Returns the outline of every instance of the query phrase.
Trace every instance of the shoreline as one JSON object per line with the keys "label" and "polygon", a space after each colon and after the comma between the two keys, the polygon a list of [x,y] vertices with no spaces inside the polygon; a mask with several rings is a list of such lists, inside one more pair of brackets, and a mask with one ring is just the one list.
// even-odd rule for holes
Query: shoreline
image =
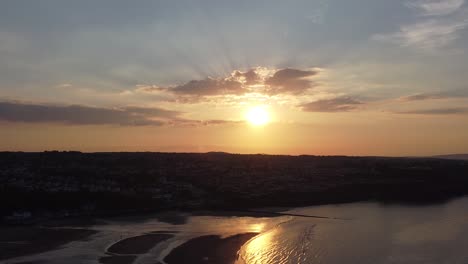
{"label": "shoreline", "polygon": [[[71,242],[78,241],[84,241],[92,235],[97,234],[98,231],[86,229],[64,229],[23,227],[8,230],[0,229],[1,238],[0,242],[6,242],[8,239],[10,243],[0,243],[1,254],[0,255],[0,261],[8,261],[18,258],[31,256],[55,250]],[[174,248],[164,257],[164,261],[168,264],[183,264],[187,263],[200,264],[209,262],[215,264],[232,264],[237,260],[239,251],[245,243],[261,233],[255,232],[247,232],[225,237],[218,235],[202,235],[188,240]],[[175,234],[163,231],[154,231],[149,233],[125,238],[111,243],[102,253],[96,255],[96,261],[101,264],[133,264],[139,256],[143,256],[163,242],[175,237]],[[31,238],[20,243],[15,243],[16,234],[20,234],[24,239]],[[36,237],[40,240],[35,241]],[[4,247],[8,245],[11,247]]]}
{"label": "shoreline", "polygon": [[[10,222],[0,221],[0,228],[15,227],[35,227],[39,226],[48,227],[66,226],[87,227],[97,223],[96,220],[103,219],[107,219],[132,217],[140,217],[144,218],[151,217],[156,217],[162,222],[170,223],[175,225],[184,224],[185,217],[180,214],[188,214],[192,216],[202,216],[207,215],[212,216],[216,215],[225,216],[252,217],[272,217],[286,215],[281,212],[294,208],[330,205],[343,205],[355,203],[376,203],[385,206],[391,206],[395,205],[404,206],[428,206],[444,204],[454,200],[461,199],[468,196],[468,194],[452,194],[452,195],[440,197],[439,199],[431,199],[423,201],[420,199],[385,199],[387,200],[371,199],[325,200],[308,203],[301,203],[283,204],[278,206],[268,205],[257,207],[236,207],[229,209],[217,207],[195,208],[184,208],[186,207],[164,209],[154,208],[150,208],[139,210],[119,210],[93,213],[93,214],[88,213],[81,215],[66,216],[53,218],[45,218],[41,217],[37,220],[31,220],[27,222]],[[305,216],[303,217],[324,218],[334,218],[327,216]]]}
{"label": "shoreline", "polygon": [[464,186],[468,185],[468,161],[427,158],[396,158],[374,157],[252,155],[152,153],[103,153],[99,154],[75,153],[0,153],[2,162],[0,179],[4,182],[1,198],[4,202],[0,221],[22,224],[33,224],[46,219],[65,217],[98,217],[170,210],[222,210],[231,209],[239,211],[275,206],[288,207],[298,207],[366,201],[374,201],[386,204],[432,204],[442,202],[468,194],[468,190]]}
{"label": "shoreline", "polygon": [[[238,252],[245,243],[266,230],[261,229],[235,229],[226,236],[214,229],[207,229],[200,233],[196,233],[188,236],[184,233],[178,234],[183,229],[172,229],[176,224],[167,225],[167,221],[161,228],[147,229],[143,232],[129,232],[130,236],[119,237],[117,232],[112,239],[106,239],[103,247],[94,254],[90,255],[98,264],[133,264],[141,257],[145,259],[159,257],[156,260],[170,264],[192,263],[196,264],[201,263],[228,264],[233,262],[238,256]],[[0,228],[0,261],[15,260],[10,263],[30,263],[26,261],[36,260],[34,255],[56,250],[61,247],[67,250],[74,248],[73,244],[64,247],[65,244],[76,241],[84,241],[89,240],[91,244],[99,236],[99,232],[107,230],[98,226],[86,228],[63,226],[59,222],[57,226],[37,227],[22,227]],[[311,215],[291,213],[277,213],[289,208],[265,208],[261,211],[243,212],[224,211],[200,211],[194,214],[189,214],[182,212],[165,213],[163,219],[171,218],[198,216],[211,216],[215,218],[222,216],[229,218],[246,216],[271,218],[284,216],[317,218],[317,215]],[[161,218],[154,215],[138,216],[120,219],[124,223],[129,222],[137,224],[145,218],[151,218],[161,223]],[[318,217],[333,220],[350,220],[342,218],[336,218],[331,215]],[[44,261],[53,257],[55,253],[42,256]],[[96,233],[93,239],[88,238]]]}
{"label": "shoreline", "polygon": [[173,234],[164,233],[156,231],[148,234],[144,234],[132,237],[125,238],[118,241],[112,244],[107,248],[105,253],[107,256],[100,257],[98,260],[100,264],[132,264],[136,259],[140,255],[148,253],[151,249],[155,247],[162,242],[174,237]]}
{"label": "shoreline", "polygon": [[238,253],[241,247],[247,242],[259,234],[251,232],[252,233],[243,233],[223,238],[218,235],[210,235],[200,236],[189,240],[175,248],[163,259],[168,264],[184,264],[188,263],[197,264],[203,264],[207,263],[214,264],[233,264],[238,258]]}

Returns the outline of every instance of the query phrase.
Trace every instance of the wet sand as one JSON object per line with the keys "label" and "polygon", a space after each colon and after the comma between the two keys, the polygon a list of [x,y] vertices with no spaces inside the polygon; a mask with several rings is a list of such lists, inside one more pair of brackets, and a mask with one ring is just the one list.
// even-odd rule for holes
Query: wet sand
{"label": "wet sand", "polygon": [[223,238],[215,235],[203,236],[192,239],[174,249],[164,260],[167,264],[184,264],[188,263],[195,264],[204,264],[208,263],[213,264],[231,264],[235,262],[237,258],[237,253],[243,244],[259,233],[245,233]]}
{"label": "wet sand", "polygon": [[114,254],[144,254],[154,247],[159,243],[173,237],[173,235],[167,234],[144,234],[146,235],[137,236],[124,239],[116,243],[109,247],[107,251]]}
{"label": "wet sand", "polygon": [[132,237],[126,238],[117,242],[113,244],[108,248],[106,252],[109,256],[99,258],[99,263],[104,264],[132,264],[138,256],[140,254],[144,254],[148,252],[157,245],[162,242],[175,236],[174,235],[165,233],[162,231],[155,231],[148,234]]}
{"label": "wet sand", "polygon": [[0,261],[12,258],[40,253],[56,249],[63,245],[73,241],[85,240],[92,235],[97,233],[97,231],[88,229],[58,229],[35,227],[0,227]]}
{"label": "wet sand", "polygon": [[132,264],[135,260],[137,256],[129,255],[127,256],[110,256],[102,257],[99,259],[99,263],[104,264]]}

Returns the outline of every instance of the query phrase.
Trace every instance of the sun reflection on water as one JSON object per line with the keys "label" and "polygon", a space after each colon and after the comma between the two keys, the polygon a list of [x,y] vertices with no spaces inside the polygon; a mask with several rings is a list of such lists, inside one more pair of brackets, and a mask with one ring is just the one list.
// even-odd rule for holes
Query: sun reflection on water
{"label": "sun reflection on water", "polygon": [[237,260],[236,264],[253,263],[270,263],[271,258],[269,257],[274,250],[275,246],[275,236],[276,230],[271,230],[267,232],[259,235],[255,237],[247,243],[241,248],[240,253],[241,259]]}
{"label": "sun reflection on water", "polygon": [[264,223],[258,223],[250,225],[249,229],[250,229],[249,231],[251,232],[260,233],[264,231],[265,229],[266,224]]}

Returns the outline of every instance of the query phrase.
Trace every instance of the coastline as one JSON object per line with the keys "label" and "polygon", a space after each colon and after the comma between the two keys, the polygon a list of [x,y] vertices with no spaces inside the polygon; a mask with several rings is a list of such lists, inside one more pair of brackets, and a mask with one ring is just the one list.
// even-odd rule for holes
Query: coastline
{"label": "coastline", "polygon": [[168,264],[187,264],[185,263],[200,264],[208,263],[215,264],[232,264],[238,259],[238,252],[243,245],[248,241],[260,233],[243,233],[223,238],[216,235],[210,235],[197,237],[189,240],[188,241],[172,250],[164,260]]}
{"label": "coastline", "polygon": [[[260,212],[252,212],[260,218],[249,216],[243,218],[238,212],[234,214],[229,213],[204,211],[189,217],[195,217],[184,224],[173,224],[160,221],[160,217],[150,216],[146,219],[141,216],[130,217],[116,220],[98,219],[106,225],[96,225],[86,229],[79,227],[68,227],[60,225],[55,227],[12,227],[9,232],[10,242],[25,242],[23,246],[32,247],[39,242],[34,240],[27,242],[28,236],[15,236],[18,234],[30,232],[29,238],[42,235],[48,243],[61,243],[53,248],[35,248],[35,252],[24,253],[18,250],[15,255],[0,259],[9,263],[47,263],[65,256],[64,261],[70,263],[89,263],[80,261],[80,255],[87,251],[86,261],[103,264],[164,263],[170,264],[195,263],[233,264],[238,256],[239,251],[246,242],[259,234],[265,234],[279,223],[283,218],[274,219],[282,216],[303,219],[299,221],[309,221],[309,218],[324,214],[328,218],[316,219],[320,222],[331,220],[345,220],[346,214],[337,213],[341,207],[337,207],[337,211],[322,210],[318,208],[311,211],[292,210],[283,214],[266,212],[266,210],[279,211],[286,208],[266,208]],[[377,210],[387,210],[376,204],[365,204],[346,205],[347,207],[361,208],[365,205]],[[174,219],[178,213],[187,217],[186,213],[174,212],[173,216],[166,213],[165,218]],[[77,232],[77,239],[70,238],[69,230],[81,232],[81,236]],[[91,238],[85,236],[87,231],[91,231],[95,234],[99,233]],[[65,243],[79,240],[86,241],[67,245]],[[65,233],[60,235],[50,235],[49,232]],[[7,236],[1,236],[0,241],[6,241]],[[67,241],[60,240],[63,236],[69,237]],[[68,258],[69,253],[73,253],[73,258]],[[246,227],[237,228],[240,223]],[[36,229],[46,229],[40,233]],[[1,235],[8,233],[3,229]],[[1,255],[6,252],[0,248]],[[394,207],[390,206],[388,210],[393,210]],[[50,263],[65,263],[56,261]]]}
{"label": "coastline", "polygon": [[[350,157],[336,156],[302,156],[256,155],[173,153],[12,153],[0,152],[2,162],[0,179],[3,184],[0,200],[4,201],[0,215],[0,222],[7,224],[34,224],[51,218],[102,217],[114,215],[130,215],[170,210],[194,211],[199,210],[249,210],[267,207],[297,207],[367,201],[374,201],[386,204],[430,204],[444,202],[450,199],[468,194],[467,183],[468,161],[427,158]],[[75,160],[80,160],[79,166]]]}
{"label": "coastline", "polygon": [[[62,227],[42,226],[4,227],[0,229],[0,262],[5,261],[15,263],[34,263],[37,255],[65,248],[68,243],[79,241],[93,241],[90,237],[101,232],[100,228],[96,226],[95,229],[89,229],[77,227]],[[234,262],[241,247],[249,240],[259,234],[258,232],[247,232],[231,235],[227,237],[216,234],[203,234],[189,239],[174,247],[164,256],[164,260],[167,264],[198,263],[206,263],[207,259],[216,264],[230,264]],[[95,255],[95,260],[101,264],[132,264],[140,257],[151,257],[150,251],[166,241],[176,237],[177,231],[154,230],[137,235],[120,238],[119,240],[109,241],[107,246]],[[45,255],[41,261],[46,261],[49,257]]]}
{"label": "coastline", "polygon": [[99,263],[104,264],[132,264],[136,259],[140,255],[148,253],[151,249],[155,247],[160,243],[164,241],[174,237],[174,235],[165,233],[156,233],[156,231],[149,234],[145,234],[137,236],[125,238],[118,241],[109,246],[106,251],[106,256],[99,258]]}

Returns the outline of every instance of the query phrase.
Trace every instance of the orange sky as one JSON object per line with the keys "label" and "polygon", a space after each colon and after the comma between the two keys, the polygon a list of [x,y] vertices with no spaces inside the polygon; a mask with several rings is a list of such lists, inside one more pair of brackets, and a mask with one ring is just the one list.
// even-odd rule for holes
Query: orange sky
{"label": "orange sky", "polygon": [[[336,0],[258,1],[125,1],[121,0],[75,1],[42,0],[38,1],[7,1],[0,10],[0,150],[157,151],[199,152],[216,151],[243,153],[346,155],[381,155],[396,156],[468,153],[468,14],[468,6],[464,0],[446,1],[435,0],[415,1]],[[246,114],[260,106],[268,120],[260,120]]]}

